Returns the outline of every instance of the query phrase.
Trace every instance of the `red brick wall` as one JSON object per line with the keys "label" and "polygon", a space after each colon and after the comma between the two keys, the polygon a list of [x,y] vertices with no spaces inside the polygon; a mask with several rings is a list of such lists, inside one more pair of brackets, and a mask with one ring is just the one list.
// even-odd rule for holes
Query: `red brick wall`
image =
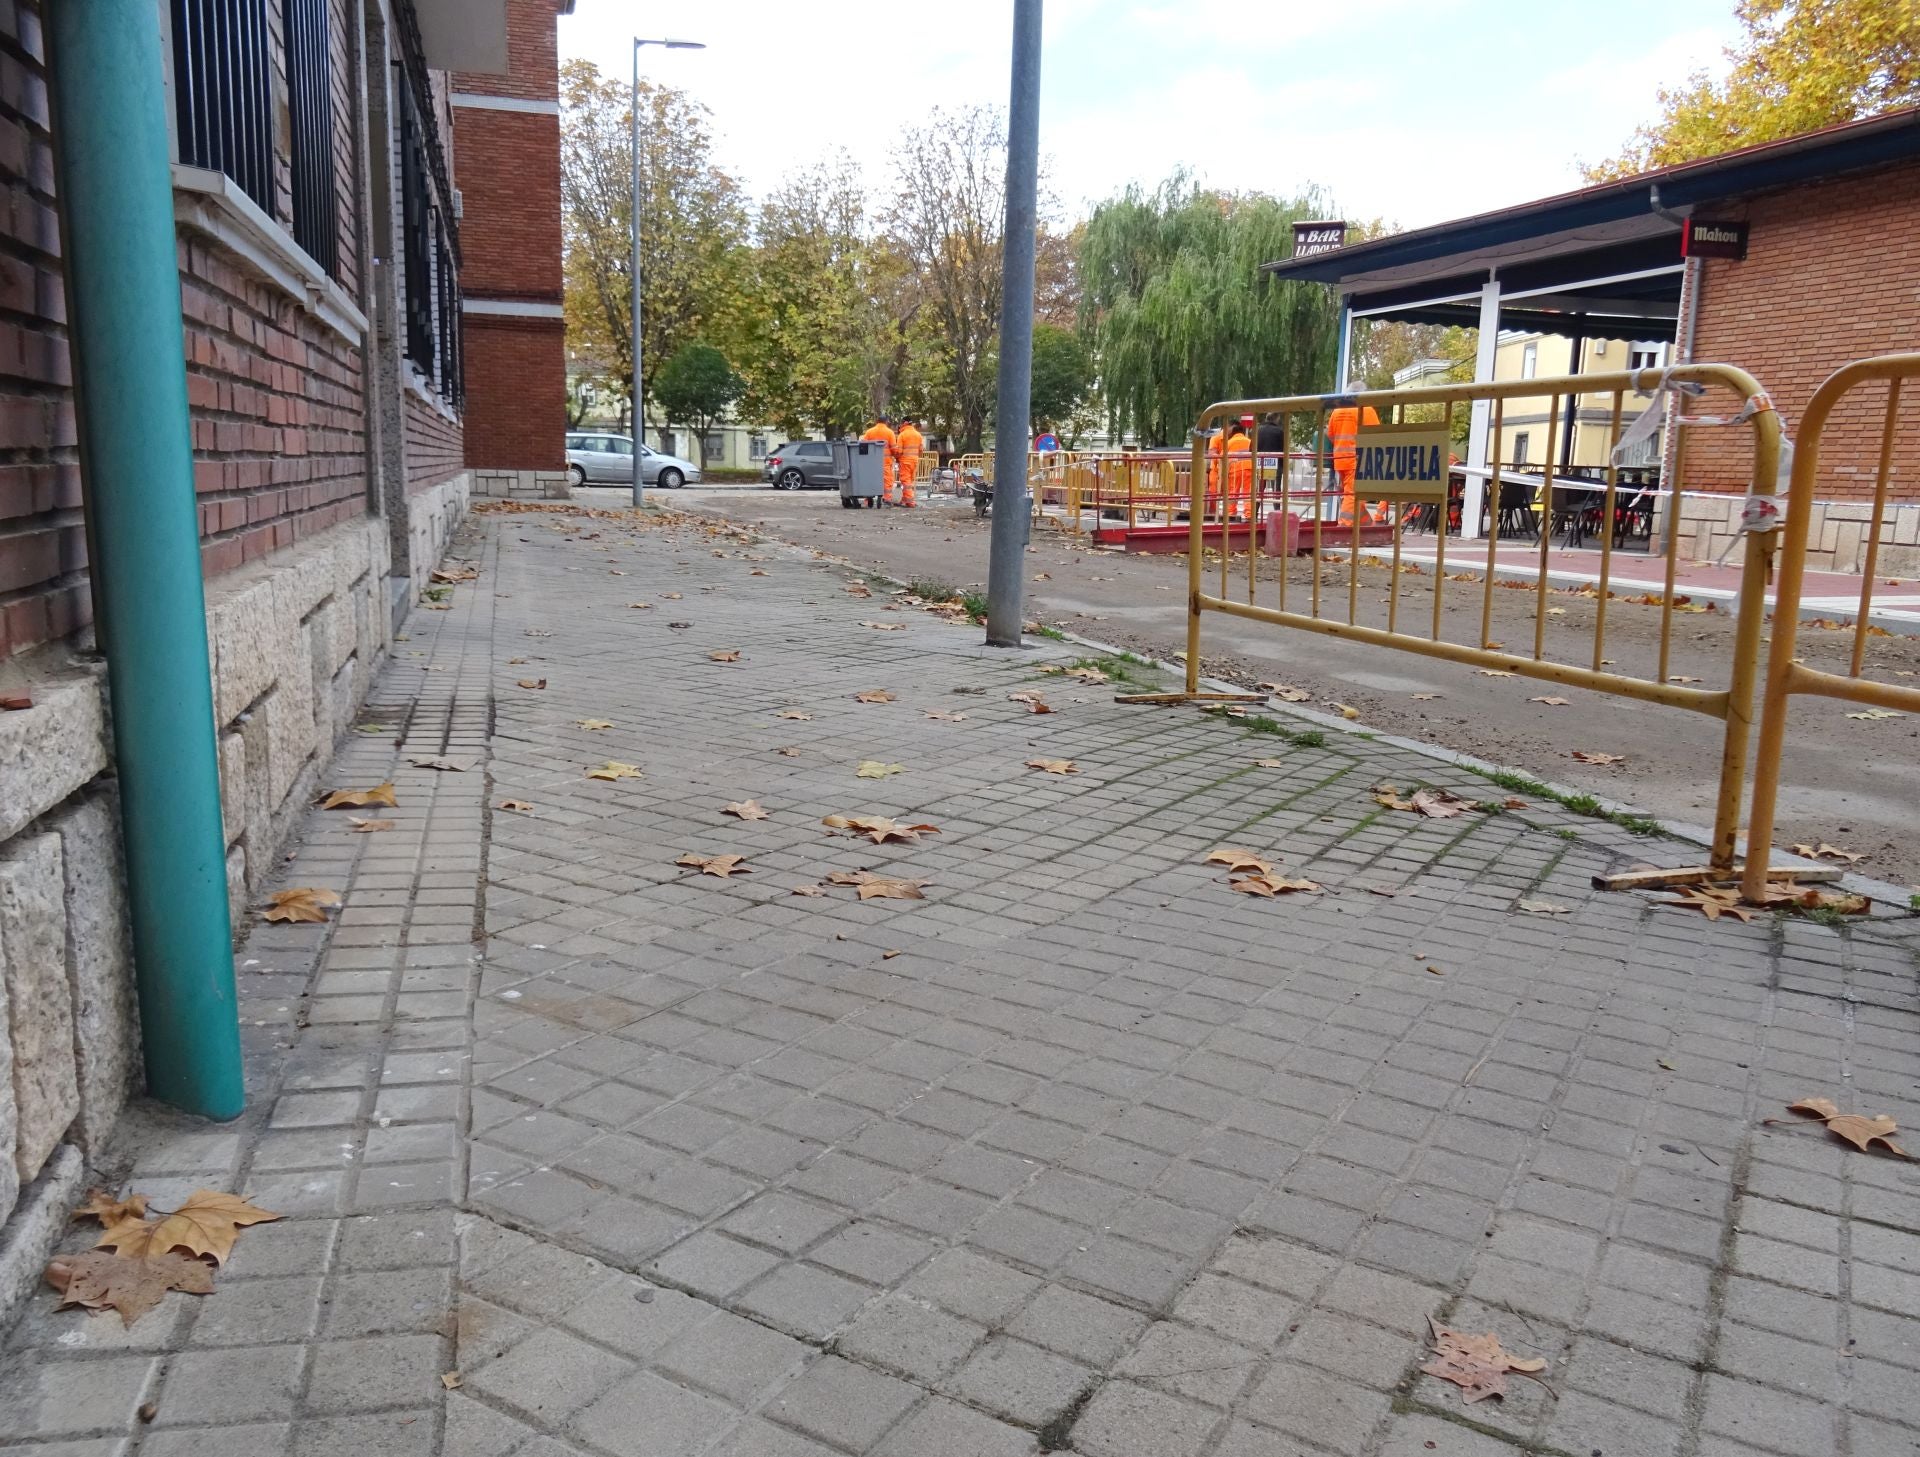
{"label": "red brick wall", "polygon": [[188,384],[205,571],[215,575],[367,511],[363,388],[356,349],[207,238],[183,235],[180,245]]}
{"label": "red brick wall", "polygon": [[[519,470],[561,470],[564,466],[564,441],[566,430],[564,327],[563,321],[466,315],[466,460],[475,466]],[[529,388],[530,381],[541,381],[541,388]]]}
{"label": "red brick wall", "polygon": [[75,631],[91,620],[91,602],[85,579],[86,555],[60,264],[40,13],[32,2],[0,6],[0,185],[6,196],[0,211],[0,658]]}
{"label": "red brick wall", "polygon": [[508,74],[455,72],[454,89],[460,92],[476,92],[529,99],[554,99],[558,96],[556,20],[561,8],[554,0],[508,0]]}
{"label": "red brick wall", "polygon": [[[1791,436],[1798,437],[1801,418],[1816,385],[1842,364],[1874,355],[1920,348],[1920,162],[1755,197],[1743,208],[1713,209],[1714,217],[1746,217],[1751,225],[1749,255],[1743,261],[1707,260],[1695,358],[1741,365],[1767,387]],[[1861,499],[1870,497],[1886,397],[1885,387],[1876,385],[1857,391],[1833,418],[1823,437],[1818,493],[1822,499]],[[1689,431],[1685,471],[1690,483],[1717,490],[1745,491],[1751,459],[1745,432],[1722,427]],[[1907,403],[1896,447],[1890,499],[1920,500],[1920,398]]]}
{"label": "red brick wall", "polygon": [[461,423],[419,396],[415,390],[408,386],[404,399],[407,490],[411,493],[423,491],[450,479],[464,469]]}
{"label": "red brick wall", "polygon": [[556,304],[562,301],[559,122],[555,116],[456,106],[453,121],[463,197],[461,236],[463,255],[462,286],[468,297],[546,301]]}

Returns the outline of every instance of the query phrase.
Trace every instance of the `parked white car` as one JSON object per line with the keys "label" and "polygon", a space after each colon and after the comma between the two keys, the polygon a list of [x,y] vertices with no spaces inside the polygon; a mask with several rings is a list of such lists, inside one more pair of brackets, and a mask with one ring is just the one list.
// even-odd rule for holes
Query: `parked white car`
{"label": "parked white car", "polygon": [[[578,486],[590,483],[622,485],[632,481],[634,443],[629,436],[587,432],[569,432],[566,437],[566,459],[572,484]],[[689,461],[659,452],[643,444],[640,448],[643,485],[674,489],[690,483],[699,484],[701,480],[700,468]]]}

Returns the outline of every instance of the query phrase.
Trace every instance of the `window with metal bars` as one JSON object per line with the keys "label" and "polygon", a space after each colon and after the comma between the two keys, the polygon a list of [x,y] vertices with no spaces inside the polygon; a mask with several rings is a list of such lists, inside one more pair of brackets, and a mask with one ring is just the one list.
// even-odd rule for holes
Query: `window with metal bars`
{"label": "window with metal bars", "polygon": [[266,0],[171,0],[177,127],[181,162],[224,173],[270,216],[274,211],[273,181],[274,160],[269,80],[269,36]]}
{"label": "window with metal bars", "polygon": [[329,0],[283,0],[289,96],[293,234],[297,244],[331,276],[337,275],[338,257]]}
{"label": "window with metal bars", "polygon": [[439,228],[428,194],[427,171],[420,119],[410,89],[400,89],[403,275],[406,357],[430,377],[435,373],[436,340],[434,319],[435,248]]}

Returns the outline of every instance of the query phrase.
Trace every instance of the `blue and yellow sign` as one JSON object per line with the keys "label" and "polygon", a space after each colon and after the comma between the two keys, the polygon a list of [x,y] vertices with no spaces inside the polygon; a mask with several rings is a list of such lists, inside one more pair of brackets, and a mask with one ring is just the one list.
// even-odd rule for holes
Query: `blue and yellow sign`
{"label": "blue and yellow sign", "polygon": [[1357,497],[1419,501],[1442,501],[1446,500],[1452,443],[1449,430],[1437,423],[1364,427],[1357,433],[1354,490]]}

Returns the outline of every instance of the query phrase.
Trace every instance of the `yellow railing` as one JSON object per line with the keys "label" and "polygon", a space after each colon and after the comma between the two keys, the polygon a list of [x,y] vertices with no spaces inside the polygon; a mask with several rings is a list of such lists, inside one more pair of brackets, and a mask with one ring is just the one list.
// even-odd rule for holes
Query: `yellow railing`
{"label": "yellow railing", "polygon": [[[1443,628],[1449,578],[1447,503],[1382,502],[1382,521],[1328,519],[1336,501],[1343,516],[1365,517],[1369,498],[1386,488],[1361,486],[1358,503],[1344,497],[1329,456],[1320,450],[1331,410],[1347,406],[1376,411],[1383,425],[1419,422],[1424,430],[1447,431],[1458,409],[1482,405],[1490,414],[1490,439],[1499,440],[1505,400],[1544,396],[1551,400],[1541,474],[1543,499],[1552,500],[1564,399],[1571,394],[1612,396],[1610,446],[1619,440],[1626,395],[1661,384],[1659,370],[1584,375],[1573,379],[1448,384],[1343,397],[1305,396],[1217,403],[1200,414],[1186,471],[1189,587],[1185,695],[1199,697],[1203,614],[1215,612],[1697,713],[1722,723],[1720,776],[1711,849],[1712,868],[1732,871],[1764,618],[1772,536],[1751,535],[1736,603],[1732,656],[1721,686],[1694,686],[1668,675],[1675,608],[1675,553],[1667,552],[1666,591],[1660,598],[1658,648],[1644,676],[1622,671],[1609,659],[1607,627],[1615,538],[1625,508],[1652,510],[1640,491],[1621,486],[1614,468],[1588,487],[1598,495],[1600,555],[1588,649],[1559,662],[1548,652],[1550,520],[1535,518],[1539,552],[1529,580],[1512,591],[1513,566],[1497,560],[1502,471],[1495,463],[1488,486],[1495,522],[1476,572],[1481,598],[1474,641],[1450,641]],[[1748,425],[1752,441],[1751,492],[1770,496],[1775,489],[1782,437],[1780,420],[1756,380],[1733,366],[1706,364],[1673,368],[1663,378],[1728,394],[1739,408],[1721,417]],[[1208,452],[1207,431],[1249,413],[1278,421],[1284,440],[1305,442],[1309,449],[1260,457],[1255,480],[1243,454],[1240,475]],[[1402,537],[1412,514],[1434,512],[1433,563],[1402,562]],[[1403,579],[1412,576],[1430,580],[1430,614],[1418,630],[1403,624]],[[1283,538],[1281,556],[1267,558],[1271,583],[1262,580],[1260,539],[1267,527]],[[1679,520],[1685,491],[1677,480],[1661,490],[1669,522]],[[1311,557],[1306,584],[1294,582],[1293,553]],[[1209,585],[1209,548],[1216,542],[1218,577]],[[1362,575],[1383,573],[1367,583],[1366,612],[1362,612]],[[1391,560],[1366,555],[1370,537]],[[1505,639],[1531,636],[1531,645],[1508,647]]]}
{"label": "yellow railing", "polygon": [[[1779,546],[1780,568],[1757,751],[1743,894],[1752,901],[1765,894],[1790,704],[1794,695],[1820,696],[1891,711],[1920,714],[1920,688],[1895,685],[1862,677],[1881,547],[1897,445],[1913,449],[1912,433],[1900,436],[1903,387],[1920,394],[1920,352],[1871,358],[1846,365],[1824,380],[1808,404],[1795,450]],[[1879,423],[1874,489],[1848,673],[1836,674],[1805,666],[1795,655],[1810,529],[1825,431],[1838,406],[1855,390],[1878,383],[1885,384],[1885,401]]]}

